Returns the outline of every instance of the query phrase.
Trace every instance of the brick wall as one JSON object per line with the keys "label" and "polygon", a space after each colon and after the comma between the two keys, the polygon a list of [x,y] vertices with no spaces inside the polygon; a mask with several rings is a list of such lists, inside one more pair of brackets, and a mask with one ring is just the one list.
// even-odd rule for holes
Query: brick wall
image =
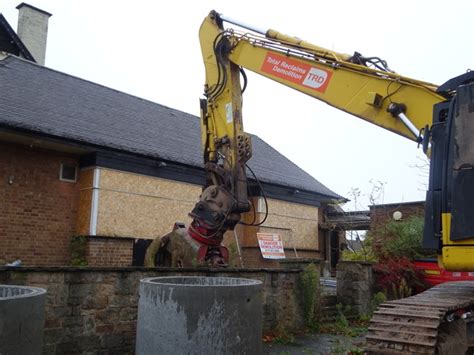
{"label": "brick wall", "polygon": [[117,238],[95,237],[89,236],[87,240],[86,259],[89,266],[100,266],[121,267],[132,266],[133,250],[134,239],[128,238]]}
{"label": "brick wall", "polygon": [[77,184],[59,180],[60,163],[77,164],[78,160],[74,155],[10,143],[0,142],[0,265],[18,258],[22,260],[23,265],[69,265],[69,239],[75,232],[76,215],[78,206],[78,192]]}
{"label": "brick wall", "polygon": [[179,275],[231,277],[238,277],[261,280],[263,284],[263,332],[274,331],[290,332],[303,326],[304,322],[303,311],[303,296],[300,285],[301,270],[194,269],[160,269],[130,268],[112,269],[88,268],[84,269],[66,268],[0,268],[0,284],[23,285],[42,287],[48,290],[45,309],[45,326],[43,354],[118,354],[133,353],[135,340],[139,280],[148,277]]}
{"label": "brick wall", "polygon": [[[74,235],[88,235],[90,231],[91,199],[93,169],[86,169],[78,172],[78,183],[59,181],[59,171],[61,163],[78,164],[78,156],[19,144],[0,142],[0,230],[0,265],[19,259],[27,266],[58,266],[70,264],[70,238]],[[127,237],[152,239],[169,232],[175,221],[186,220],[188,213],[192,208],[200,190],[200,186],[107,169],[101,169],[97,234],[110,239],[89,237],[86,259],[91,266],[128,266],[132,264],[133,244]],[[292,247],[308,251],[297,252],[299,257],[317,257],[318,237],[317,223],[319,208],[274,200],[270,200],[270,215],[265,225],[258,228],[247,227],[240,229],[241,246],[257,249],[243,253],[244,265],[251,267],[278,267],[275,263],[262,258],[258,250],[256,231],[281,233],[287,252],[287,257],[295,257]],[[240,266],[240,258],[232,263]],[[247,254],[251,259],[245,261]]]}
{"label": "brick wall", "polygon": [[384,225],[393,219],[393,213],[396,211],[400,211],[402,214],[402,220],[410,217],[411,216],[424,216],[425,201],[418,201],[418,202],[398,203],[390,204],[376,205],[370,206],[370,229],[375,230],[379,227]]}

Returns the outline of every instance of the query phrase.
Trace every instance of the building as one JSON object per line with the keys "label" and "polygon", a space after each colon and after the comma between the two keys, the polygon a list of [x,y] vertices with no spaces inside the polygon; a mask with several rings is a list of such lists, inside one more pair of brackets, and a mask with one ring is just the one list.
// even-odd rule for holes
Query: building
{"label": "building", "polygon": [[[4,24],[0,29],[2,41],[16,42],[17,51],[10,51],[0,43],[0,115],[0,217],[0,263],[21,259],[24,265],[70,265],[71,250],[80,235],[84,243],[84,258],[88,265],[131,266],[134,255],[139,253],[140,241],[153,239],[168,232],[176,221],[189,222],[187,215],[198,198],[204,179],[200,146],[200,126],[198,117],[105,87],[37,64],[25,55],[20,55],[21,42]],[[276,233],[282,235],[287,257],[330,257],[323,248],[326,235],[317,231],[326,206],[343,198],[320,183],[255,135],[253,141],[254,156],[249,164],[262,184],[269,200],[269,215],[265,224],[259,227],[238,226],[234,235],[227,236],[225,242],[233,252],[235,265],[252,266],[275,266],[275,262],[264,260],[260,254],[256,232]],[[265,213],[257,182],[251,179],[250,188],[257,215]],[[36,9],[43,20],[49,19],[42,10]],[[29,11],[36,8],[22,4]]]}
{"label": "building", "polygon": [[381,204],[373,205],[369,206],[370,210],[370,230],[375,231],[379,228],[382,227],[392,220],[400,221],[405,220],[413,216],[424,217],[425,205],[425,201],[415,201],[411,202],[405,202],[385,204]]}

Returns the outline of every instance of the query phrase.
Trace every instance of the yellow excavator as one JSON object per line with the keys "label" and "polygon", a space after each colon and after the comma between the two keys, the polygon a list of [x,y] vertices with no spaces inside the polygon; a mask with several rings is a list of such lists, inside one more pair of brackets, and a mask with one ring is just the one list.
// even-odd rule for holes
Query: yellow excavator
{"label": "yellow excavator", "polygon": [[[176,225],[173,232],[153,242],[147,253],[147,265],[195,266],[200,265],[224,266],[228,261],[228,251],[221,244],[225,232],[233,229],[241,220],[241,214],[250,211],[252,207],[248,197],[247,172],[253,173],[246,163],[252,157],[251,137],[244,132],[242,121],[242,95],[247,84],[246,69],[322,101],[330,105],[416,142],[430,158],[429,188],[427,192],[423,243],[426,248],[438,250],[439,265],[450,271],[474,271],[474,104],[474,72],[468,72],[452,79],[440,86],[402,76],[391,70],[385,61],[377,57],[366,57],[356,52],[352,55],[338,53],[270,29],[264,30],[241,23],[212,11],[202,23],[199,34],[206,75],[204,98],[200,100],[202,145],[206,175],[206,184],[198,202],[190,214],[193,220],[189,227]],[[387,302],[380,306],[372,319],[367,338],[367,353],[461,354],[474,345],[474,324],[470,317],[474,302],[474,282],[445,283],[408,299]],[[225,28],[223,23],[230,23],[240,28]]]}

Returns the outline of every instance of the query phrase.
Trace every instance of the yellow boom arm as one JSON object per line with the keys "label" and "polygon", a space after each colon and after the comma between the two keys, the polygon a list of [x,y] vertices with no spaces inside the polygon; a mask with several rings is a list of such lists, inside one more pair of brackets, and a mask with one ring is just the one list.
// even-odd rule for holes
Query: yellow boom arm
{"label": "yellow boom arm", "polygon": [[[330,105],[384,128],[413,140],[418,138],[410,131],[402,121],[392,115],[387,109],[391,103],[401,103],[406,107],[404,112],[409,118],[414,128],[418,131],[431,123],[433,105],[444,100],[442,96],[436,93],[437,86],[432,84],[401,76],[393,72],[374,69],[349,61],[350,56],[334,52],[270,29],[262,36],[247,32],[239,33],[234,30],[227,30],[222,27],[222,19],[214,11],[202,23],[199,34],[206,73],[206,86],[207,94],[217,91],[220,95],[208,95],[208,104],[214,108],[219,107],[222,112],[215,117],[225,118],[225,105],[237,99],[233,107],[240,107],[240,84],[237,73],[239,67],[247,69],[325,102]],[[225,84],[219,69],[219,61],[228,61],[229,65],[221,66],[229,70]]]}
{"label": "yellow boom arm", "polygon": [[[218,225],[220,230],[231,229],[240,219],[240,214],[250,209],[247,194],[246,163],[251,156],[251,138],[243,132],[242,117],[242,93],[245,89],[246,79],[243,69],[247,69],[322,101],[334,107],[412,140],[422,142],[422,130],[431,126],[434,108],[446,104],[447,99],[454,103],[456,88],[467,82],[459,76],[446,83],[439,94],[436,85],[402,76],[390,70],[384,61],[374,57],[366,58],[357,53],[352,56],[331,51],[273,30],[259,30],[225,18],[212,11],[202,23],[199,34],[206,74],[204,97],[201,101],[202,142],[207,173],[207,186],[201,198],[201,210],[210,210],[228,223]],[[437,179],[430,179],[428,219],[433,227],[430,246],[443,251],[441,262],[453,271],[474,267],[474,260],[470,248],[474,248],[474,224],[468,228],[462,224],[465,217],[450,201],[452,195],[449,177],[454,175],[457,150],[450,150],[455,137],[449,137],[449,128],[446,135],[436,134],[436,141],[431,140],[431,147],[438,145],[436,164],[432,164],[431,176]],[[223,20],[251,30],[246,32],[224,28]],[[443,119],[432,127],[438,132],[449,124]],[[423,148],[427,148],[431,133],[427,128]],[[196,221],[204,219],[205,213],[192,214]],[[452,210],[457,212],[457,224],[450,220]],[[470,114],[466,111],[458,121],[468,119]],[[443,163],[450,152],[448,164]],[[241,75],[245,80],[242,88]],[[446,84],[451,89],[444,90]],[[208,218],[207,225],[213,220]]]}

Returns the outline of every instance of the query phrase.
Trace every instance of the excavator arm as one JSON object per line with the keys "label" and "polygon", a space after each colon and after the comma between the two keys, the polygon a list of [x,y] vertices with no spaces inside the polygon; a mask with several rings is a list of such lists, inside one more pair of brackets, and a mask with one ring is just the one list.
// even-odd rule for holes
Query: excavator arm
{"label": "excavator arm", "polygon": [[[246,191],[245,165],[251,154],[250,139],[242,129],[242,93],[247,85],[243,69],[247,69],[315,98],[364,120],[423,144],[423,150],[431,156],[429,188],[427,194],[425,217],[424,246],[438,250],[440,263],[448,270],[474,271],[474,145],[472,138],[474,127],[474,76],[472,72],[452,79],[440,87],[396,74],[380,58],[366,58],[357,53],[352,56],[334,52],[272,30],[262,31],[222,17],[213,11],[204,21],[199,32],[203,57],[206,70],[205,99],[201,100],[203,151],[207,169],[208,183],[200,202],[225,220],[227,216],[232,216],[226,226],[232,229],[248,206]],[[372,318],[367,339],[367,353],[415,353],[426,354],[463,353],[474,346],[469,330],[473,326],[474,299],[472,295],[474,284],[468,282],[442,285],[407,299],[387,302],[381,305]],[[206,191],[221,188],[226,191],[229,199],[224,209],[219,209],[214,201],[208,198]],[[241,33],[223,26],[225,20],[251,31]],[[203,216],[195,212],[193,224],[205,225]],[[241,74],[245,80],[242,88],[240,81]]]}
{"label": "excavator arm", "polygon": [[[447,269],[474,271],[474,139],[474,73],[470,72],[452,79],[440,87],[399,75],[389,69],[385,61],[375,57],[367,58],[357,53],[351,56],[331,51],[273,30],[260,30],[223,17],[212,11],[202,23],[199,34],[206,73],[204,97],[201,101],[201,121],[202,147],[206,172],[206,182],[199,200],[190,214],[193,220],[188,228],[176,224],[173,232],[154,241],[147,252],[147,265],[194,266],[198,264],[225,265],[229,259],[227,249],[221,245],[224,233],[240,222],[242,213],[249,211],[252,207],[248,197],[247,171],[251,172],[246,163],[252,156],[251,138],[244,131],[242,121],[242,93],[247,85],[244,68],[320,100],[338,109],[422,144],[423,150],[431,156],[429,188],[427,194],[425,217],[424,245],[438,250],[440,263]],[[367,337],[367,352],[377,354],[402,354],[413,353],[428,354],[465,353],[467,348],[473,347],[474,282],[455,283],[439,286],[415,296],[382,304],[374,314]],[[223,28],[224,20],[249,30],[245,32]]]}
{"label": "excavator arm", "polygon": [[[436,85],[402,76],[390,70],[385,61],[375,57],[367,58],[358,53],[351,56],[325,49],[297,38],[288,36],[273,30],[260,30],[223,17],[213,10],[205,19],[200,27],[199,36],[206,75],[204,97],[201,101],[202,146],[207,175],[207,184],[200,201],[191,214],[194,219],[189,231],[201,240],[208,235],[215,237],[234,227],[240,219],[240,214],[250,209],[247,193],[246,162],[251,156],[251,138],[243,131],[242,116],[242,95],[247,83],[244,69],[249,70],[322,101],[338,109],[419,143],[423,140],[422,131],[429,133],[434,106],[450,99],[452,92],[440,92]],[[225,22],[230,22],[248,30],[243,32],[223,27]],[[425,134],[424,147],[428,152],[430,134]],[[438,219],[441,220],[441,212],[437,211]]]}
{"label": "excavator arm", "polygon": [[[433,105],[446,99],[436,91],[438,86],[402,76],[391,71],[383,60],[376,58],[365,58],[357,53],[352,56],[331,51],[270,29],[259,35],[252,32],[238,32],[233,29],[224,29],[223,22],[228,20],[212,11],[202,24],[199,33],[203,58],[206,71],[206,95],[209,105],[215,105],[217,101],[229,103],[234,97],[237,101],[234,106],[240,107],[240,85],[238,72],[240,68],[247,69],[315,98],[346,112],[413,140],[418,139],[420,129],[431,123]],[[393,113],[397,113],[396,104],[403,104],[402,112],[409,118],[413,131],[400,119],[394,118]],[[226,77],[218,75],[225,69],[229,71]],[[374,62],[374,69],[366,65]]]}
{"label": "excavator arm", "polygon": [[[228,252],[221,245],[224,233],[241,221],[241,214],[252,209],[248,198],[247,163],[252,154],[251,137],[244,132],[242,120],[242,95],[247,84],[245,70],[249,70],[328,104],[338,109],[419,143],[423,143],[423,150],[432,157],[425,220],[424,245],[439,252],[440,263],[450,270],[474,270],[474,212],[474,208],[470,208],[471,198],[464,199],[463,195],[474,196],[474,189],[470,175],[474,170],[474,149],[470,149],[469,136],[472,114],[472,93],[472,86],[466,90],[465,85],[474,80],[472,72],[450,80],[440,87],[433,84],[402,76],[390,70],[386,62],[376,57],[365,57],[358,53],[351,55],[334,52],[294,37],[288,36],[271,29],[263,30],[242,24],[212,11],[204,20],[198,32],[205,69],[205,81],[204,98],[200,100],[202,146],[206,175],[206,182],[199,201],[189,215],[194,219],[186,231],[186,238],[197,243],[194,249],[200,249],[198,261],[218,265],[226,265]],[[245,31],[224,27],[224,22],[237,25]],[[461,100],[457,100],[458,88],[464,93]]]}

